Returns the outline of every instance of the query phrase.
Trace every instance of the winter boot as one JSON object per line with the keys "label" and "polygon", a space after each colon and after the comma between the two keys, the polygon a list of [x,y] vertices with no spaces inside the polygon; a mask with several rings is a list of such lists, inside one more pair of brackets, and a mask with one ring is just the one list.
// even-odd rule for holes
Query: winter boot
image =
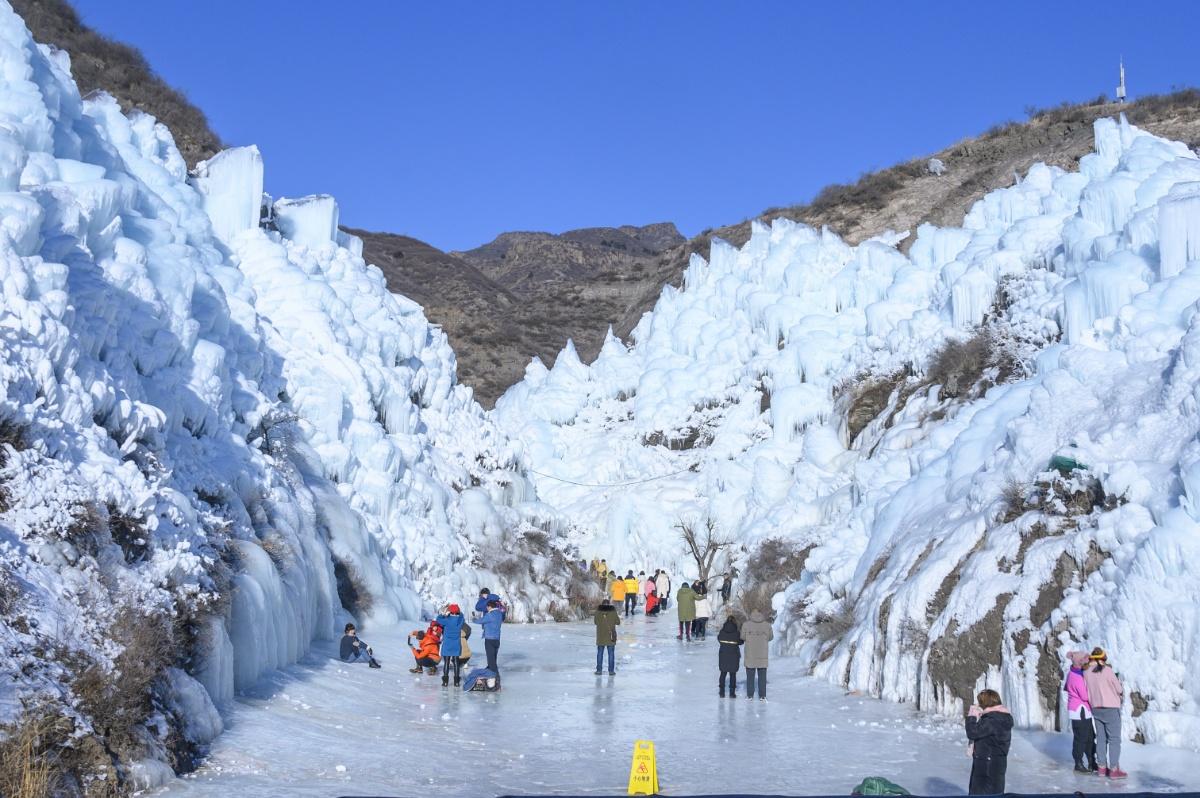
{"label": "winter boot", "polygon": [[1089,767],[1088,769],[1082,762],[1076,762],[1074,766],[1074,770],[1076,773],[1087,774],[1091,775],[1092,771]]}
{"label": "winter boot", "polygon": [[719,697],[724,698],[726,697],[726,693],[724,689],[720,689],[719,693]]}
{"label": "winter boot", "polygon": [[613,676],[615,675],[616,671],[614,670],[609,670],[608,673],[608,675]]}
{"label": "winter boot", "polygon": [[437,675],[438,669],[433,666],[427,668],[427,675]]}
{"label": "winter boot", "polygon": [[449,680],[444,678],[440,684],[444,687],[449,687]]}
{"label": "winter boot", "polygon": [[1096,774],[1101,777],[1107,777],[1109,774],[1109,768],[1102,766],[1097,768]]}
{"label": "winter boot", "polygon": [[1128,773],[1122,770],[1118,767],[1113,767],[1108,770],[1108,778],[1113,779],[1124,779],[1128,777]]}
{"label": "winter boot", "polygon": [[730,696],[732,698],[737,698],[737,694],[736,691],[731,691]]}
{"label": "winter boot", "polygon": [[595,675],[599,676],[602,675],[602,671],[598,669],[595,671]]}
{"label": "winter boot", "polygon": [[424,669],[420,666],[417,666],[408,670],[411,673],[418,674],[422,673]]}
{"label": "winter boot", "polygon": [[378,661],[373,658],[369,659],[369,667],[372,669],[380,669],[382,666]]}

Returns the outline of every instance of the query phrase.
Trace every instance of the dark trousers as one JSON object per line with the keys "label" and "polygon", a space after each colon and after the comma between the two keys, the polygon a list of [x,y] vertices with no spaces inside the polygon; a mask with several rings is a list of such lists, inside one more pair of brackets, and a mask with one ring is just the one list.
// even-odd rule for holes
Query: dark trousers
{"label": "dark trousers", "polygon": [[636,606],[636,594],[626,594],[624,601],[624,614],[628,617]]}
{"label": "dark trousers", "polygon": [[691,626],[692,622],[684,621],[679,622],[679,637],[684,637],[685,633],[689,641],[691,638]]}
{"label": "dark trousers", "polygon": [[497,659],[500,643],[500,639],[485,639],[485,647],[487,663],[487,668],[497,674],[499,673]]}
{"label": "dark trousers", "polygon": [[1005,792],[1005,780],[1007,761],[1007,757],[997,757],[975,756],[973,761],[969,785],[969,795],[999,795]]}
{"label": "dark trousers", "polygon": [[1095,769],[1096,761],[1096,737],[1093,722],[1089,717],[1088,719],[1075,719],[1071,721],[1073,737],[1072,754],[1076,766],[1085,766],[1089,769]]}
{"label": "dark trousers", "polygon": [[729,671],[721,670],[719,678],[720,695],[725,695],[727,677],[731,696],[736,697],[737,683],[737,670]]}
{"label": "dark trousers", "polygon": [[706,637],[706,628],[707,618],[698,618],[692,621],[691,628],[692,635],[698,637]]}
{"label": "dark trousers", "polygon": [[607,649],[608,669],[609,674],[615,673],[614,661],[615,653],[615,645],[597,645],[596,670],[598,672],[602,671],[603,655]]}
{"label": "dark trousers", "polygon": [[754,668],[746,667],[746,692],[748,698],[752,698],[755,692],[756,676],[758,684],[758,694],[759,698],[765,698],[767,686],[767,668]]}
{"label": "dark trousers", "polygon": [[436,667],[438,663],[431,657],[426,656],[421,658],[415,658],[416,666],[425,668]]}
{"label": "dark trousers", "polygon": [[444,685],[448,683],[451,670],[453,670],[454,685],[460,684],[460,678],[461,664],[458,656],[443,656],[443,677],[442,682]]}

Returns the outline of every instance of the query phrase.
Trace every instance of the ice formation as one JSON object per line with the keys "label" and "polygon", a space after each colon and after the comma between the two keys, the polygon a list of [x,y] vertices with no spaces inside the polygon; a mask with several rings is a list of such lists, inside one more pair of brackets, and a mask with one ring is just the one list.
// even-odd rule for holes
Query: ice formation
{"label": "ice formation", "polygon": [[[139,772],[150,782],[163,770],[162,742],[151,739],[172,724],[196,744],[221,731],[217,707],[268,670],[296,660],[314,639],[333,637],[349,606],[367,627],[420,616],[445,599],[465,600],[485,585],[506,593],[517,621],[563,613],[563,563],[558,516],[538,502],[515,451],[455,377],[455,360],[444,335],[414,303],[388,293],[382,274],[361,259],[361,242],[338,231],[336,202],[324,196],[274,202],[272,224],[263,224],[263,159],[253,146],[229,150],[199,165],[191,179],[168,130],[146,114],[125,115],[107,94],[81,100],[65,54],[37,44],[8,5],[0,1],[0,373],[5,389],[0,418],[0,603],[6,622],[0,626],[0,721],[7,722],[32,701],[55,700],[86,729],[88,720],[72,693],[72,661],[112,673],[136,626],[164,623],[154,643],[187,660],[162,673]],[[501,577],[487,569],[506,556],[524,558]]]}
{"label": "ice formation", "polygon": [[953,714],[984,684],[999,688],[1021,725],[1054,728],[1064,651],[1084,644],[1108,647],[1131,696],[1125,707],[1129,736],[1192,747],[1200,728],[1200,688],[1188,669],[1200,656],[1200,312],[1200,160],[1183,144],[1164,141],[1121,120],[1103,119],[1095,124],[1095,148],[1073,173],[1043,165],[976,203],[958,228],[920,227],[906,254],[897,246],[906,236],[889,232],[852,248],[832,233],[785,220],[756,226],[741,250],[715,241],[708,261],[694,255],[679,288],[668,286],[625,345],[611,337],[589,367],[568,347],[549,370],[536,361],[498,403],[495,415],[522,444],[542,498],[577,521],[581,553],[606,559],[618,569],[667,567],[679,582],[695,574],[674,527],[681,519],[710,517],[739,544],[730,554],[750,601],[756,573],[791,569],[772,589],[780,649],[801,658],[816,674],[851,688]]}

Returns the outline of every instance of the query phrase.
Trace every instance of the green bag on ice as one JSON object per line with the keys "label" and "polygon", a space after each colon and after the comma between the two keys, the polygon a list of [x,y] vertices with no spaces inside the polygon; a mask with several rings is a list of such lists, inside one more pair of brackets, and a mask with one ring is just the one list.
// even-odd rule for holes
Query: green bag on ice
{"label": "green bag on ice", "polygon": [[853,789],[852,795],[859,796],[906,796],[911,795],[906,789],[883,777],[867,777]]}

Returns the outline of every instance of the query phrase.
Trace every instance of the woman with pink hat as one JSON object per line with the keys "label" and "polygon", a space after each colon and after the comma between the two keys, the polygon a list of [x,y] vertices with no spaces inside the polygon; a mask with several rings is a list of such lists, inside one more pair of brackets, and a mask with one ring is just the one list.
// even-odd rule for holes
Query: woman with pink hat
{"label": "woman with pink hat", "polygon": [[1097,752],[1098,774],[1114,779],[1125,779],[1128,774],[1119,767],[1122,735],[1121,730],[1121,707],[1123,696],[1123,686],[1107,660],[1106,652],[1097,646],[1088,657],[1089,664],[1084,671],[1084,678],[1095,724]]}
{"label": "woman with pink hat", "polygon": [[1063,688],[1067,695],[1067,704],[1073,737],[1072,751],[1075,772],[1089,774],[1097,770],[1096,759],[1095,730],[1093,723],[1093,713],[1086,686],[1084,673],[1089,661],[1087,651],[1070,651],[1067,656],[1072,663]]}

